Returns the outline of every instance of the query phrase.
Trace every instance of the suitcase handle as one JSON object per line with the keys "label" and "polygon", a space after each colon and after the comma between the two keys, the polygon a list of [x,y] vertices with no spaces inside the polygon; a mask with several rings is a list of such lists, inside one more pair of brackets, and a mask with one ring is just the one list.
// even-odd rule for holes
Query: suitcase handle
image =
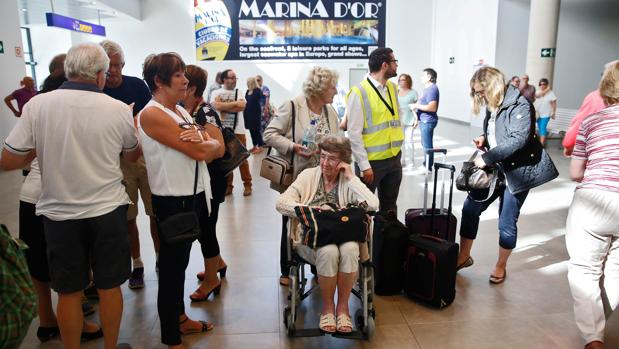
{"label": "suitcase handle", "polygon": [[[436,163],[435,161],[434,166],[434,195],[434,199],[432,204],[431,215],[431,228],[430,232],[433,233],[434,231],[435,220],[436,200],[435,201],[437,188],[438,174],[439,169],[446,169],[450,171],[450,187],[447,217],[447,222],[446,231],[449,231],[450,225],[450,219],[452,212],[453,190],[454,175],[456,170],[455,166],[450,164]],[[443,195],[444,193],[444,180],[443,182]],[[442,203],[441,206],[442,209]]]}
{"label": "suitcase handle", "polygon": [[[447,149],[441,148],[434,148],[430,149],[427,149],[425,153],[425,160],[427,165],[429,161],[430,154],[439,153],[443,154],[442,159],[443,163],[444,162],[446,161],[446,157]],[[428,177],[427,172],[424,176],[424,186],[423,209],[423,214],[426,214],[428,206],[427,202],[428,198]],[[436,198],[435,196],[436,194],[435,192],[434,195],[433,200],[437,199]]]}

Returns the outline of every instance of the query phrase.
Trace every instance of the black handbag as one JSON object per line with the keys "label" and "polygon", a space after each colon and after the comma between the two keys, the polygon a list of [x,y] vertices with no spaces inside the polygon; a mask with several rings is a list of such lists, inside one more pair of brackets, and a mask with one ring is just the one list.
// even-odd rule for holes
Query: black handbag
{"label": "black handbag", "polygon": [[196,197],[198,174],[198,160],[196,163],[193,196],[193,203],[192,210],[176,213],[158,222],[159,233],[161,240],[168,244],[191,243],[199,237],[200,233],[200,226],[198,216],[195,211],[196,205]]}
{"label": "black handbag", "polygon": [[339,245],[346,242],[353,241],[364,242],[368,233],[370,225],[370,220],[364,208],[354,205],[350,205],[344,208],[339,209],[333,205],[327,209],[304,206],[299,206],[295,207],[295,212],[304,229],[303,234],[302,243],[307,246],[313,249],[331,244]]}
{"label": "black handbag", "polygon": [[[209,167],[213,176],[219,176],[223,177],[227,176],[243,162],[249,158],[250,154],[246,148],[236,136],[233,129],[236,128],[238,113],[235,113],[234,128],[223,127],[222,123],[219,116],[215,110],[211,108],[208,112],[204,111],[204,108],[200,108],[195,117],[197,122],[200,120],[206,120],[204,114],[213,117],[221,131],[223,136],[225,151],[224,155],[220,158],[213,160],[209,165]],[[237,97],[238,90],[235,91],[235,101]]]}
{"label": "black handbag", "polygon": [[[456,188],[461,191],[466,191],[473,200],[480,202],[485,201],[492,196],[499,185],[501,185],[499,173],[497,167],[492,167],[480,168],[475,165],[474,160],[477,157],[478,151],[475,151],[468,161],[465,161],[462,166],[461,170],[456,180]],[[476,199],[481,197],[486,197],[482,199]]]}

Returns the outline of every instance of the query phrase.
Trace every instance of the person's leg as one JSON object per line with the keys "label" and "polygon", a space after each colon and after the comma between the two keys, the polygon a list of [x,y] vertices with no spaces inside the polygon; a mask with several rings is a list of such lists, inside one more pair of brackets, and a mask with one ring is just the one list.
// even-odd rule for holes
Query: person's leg
{"label": "person's leg", "polygon": [[426,163],[426,151],[433,148],[433,137],[434,129],[437,123],[429,122],[420,122],[419,125],[421,136],[421,141],[424,152],[424,157],[423,166],[428,170],[432,168],[433,160],[433,154],[430,154],[428,163]]}
{"label": "person's leg", "polygon": [[488,207],[498,197],[500,190],[497,190],[493,196],[484,202],[476,202],[467,196],[463,205],[461,217],[460,234],[460,249],[457,264],[459,266],[469,259],[473,243],[476,237],[478,231],[480,216]]}
{"label": "person's leg", "polygon": [[280,245],[280,270],[281,274],[280,283],[281,283],[283,278],[287,278],[289,274],[288,257],[288,222],[289,218],[286,216],[282,216],[282,225]]}
{"label": "person's leg", "polygon": [[205,269],[205,276],[198,290],[190,297],[197,300],[203,297],[222,283],[217,276],[217,272],[220,266],[220,250],[216,234],[216,227],[218,216],[220,203],[211,199],[211,215],[200,214],[200,219],[201,233],[199,240],[204,261]]}
{"label": "person's leg", "polygon": [[402,178],[402,169],[400,159],[402,154],[401,152],[395,157],[390,159],[382,160],[379,181],[375,181],[378,191],[378,195],[380,206],[380,212],[392,211],[397,213],[397,199],[399,194],[399,190]]}
{"label": "person's leg", "polygon": [[337,280],[338,301],[336,310],[336,314],[339,315],[344,314],[350,316],[349,307],[349,300],[352,289],[357,278],[358,265],[359,259],[359,242],[347,242],[339,246],[339,252],[340,256],[339,269]]}
{"label": "person's leg", "polygon": [[[578,189],[575,193],[566,222],[566,247],[570,258],[568,266],[568,279],[574,302],[574,312],[576,323],[586,343],[603,342],[605,329],[606,319],[600,283],[605,261],[610,267],[609,272],[613,269],[617,270],[617,235],[619,231],[619,194],[597,190]],[[606,289],[607,295],[616,294],[608,298],[609,302],[613,297],[616,306],[617,289],[610,280],[610,290]],[[613,278],[612,274],[604,275],[606,288],[606,279]]]}
{"label": "person's leg", "polygon": [[143,156],[136,162],[139,166],[138,180],[138,184],[139,194],[144,206],[145,212],[149,218],[150,224],[150,232],[153,243],[156,256],[158,259],[159,247],[159,239],[157,231],[157,224],[152,206],[152,195],[148,181],[148,176]]}
{"label": "person's leg", "polygon": [[517,194],[512,194],[507,187],[503,191],[499,207],[499,220],[498,225],[500,237],[499,240],[499,256],[494,269],[491,275],[501,278],[505,276],[506,264],[511,252],[516,245],[517,239],[517,224],[521,208],[528,194],[528,190]]}
{"label": "person's leg", "polygon": [[48,282],[42,282],[32,277],[33,284],[38,298],[38,304],[39,326],[42,327],[54,327],[58,325],[56,317],[54,313],[51,297],[51,293],[50,286]]}
{"label": "person's leg", "polygon": [[539,131],[539,138],[540,142],[544,147],[547,134],[547,126],[549,122],[550,118],[549,116],[545,116],[538,118],[537,122]]}
{"label": "person's leg", "polygon": [[252,148],[251,150],[252,152],[256,150],[259,146],[259,136],[260,134],[258,130],[254,128],[251,128],[249,129],[253,147]]}
{"label": "person's leg", "polygon": [[[339,262],[339,250],[337,245],[327,245],[316,249],[316,266],[318,277],[318,282],[320,286],[320,290],[322,301],[322,307],[321,314],[335,314],[335,309],[334,298],[337,282],[337,273]],[[330,326],[324,329],[331,332],[336,330]]]}
{"label": "person's leg", "polygon": [[70,293],[58,293],[57,317],[60,329],[63,346],[67,349],[80,349],[80,344],[81,334],[83,327],[83,315],[81,305],[81,299],[82,291]]}
{"label": "person's leg", "polygon": [[[159,267],[159,285],[157,301],[157,305],[161,329],[161,337],[162,343],[171,346],[180,345],[182,344],[179,320],[184,312],[183,294],[184,290],[185,270],[189,260],[189,256],[191,247],[191,243],[181,243],[169,244],[161,238],[160,248]],[[185,202],[184,198],[168,197],[161,197],[153,194],[152,198],[154,211],[156,216],[159,220],[163,220],[170,216],[183,210],[183,207],[191,207],[192,202]],[[204,200],[203,194],[195,198],[198,200]]]}
{"label": "person's leg", "polygon": [[[247,196],[251,194],[252,180],[249,165],[247,160],[243,161],[239,167],[241,173],[241,177],[244,184],[244,191],[242,195]],[[234,134],[245,147],[246,145],[246,134]]]}
{"label": "person's leg", "polygon": [[100,303],[99,314],[104,332],[104,345],[106,349],[116,348],[122,315],[123,307],[123,300],[120,287],[129,277],[131,273],[130,245],[125,221],[128,207],[124,205],[107,214],[87,219],[88,227],[88,232],[91,236],[90,247],[92,254],[91,259],[94,283],[99,295]]}

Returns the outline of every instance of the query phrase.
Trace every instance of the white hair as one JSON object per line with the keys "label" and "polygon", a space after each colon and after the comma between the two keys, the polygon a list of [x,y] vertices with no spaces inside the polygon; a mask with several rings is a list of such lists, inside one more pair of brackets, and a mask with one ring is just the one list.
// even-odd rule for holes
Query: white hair
{"label": "white hair", "polygon": [[79,78],[87,80],[96,80],[98,72],[107,72],[110,60],[101,46],[94,43],[82,43],[69,48],[64,65],[65,73],[68,79],[72,79]]}
{"label": "white hair", "polygon": [[108,57],[114,55],[119,55],[121,59],[122,64],[123,63],[125,62],[124,57],[124,53],[122,49],[119,44],[113,41],[105,39],[98,44],[102,46]]}
{"label": "white hair", "polygon": [[307,78],[303,83],[302,89],[306,97],[310,98],[315,97],[320,95],[331,87],[336,86],[338,79],[338,73],[334,70],[318,66],[314,66],[310,71]]}

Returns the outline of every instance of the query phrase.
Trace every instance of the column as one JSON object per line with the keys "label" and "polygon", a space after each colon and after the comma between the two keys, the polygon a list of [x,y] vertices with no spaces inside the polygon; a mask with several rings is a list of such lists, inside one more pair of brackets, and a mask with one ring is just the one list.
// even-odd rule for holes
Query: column
{"label": "column", "polygon": [[531,0],[530,9],[528,40],[526,71],[530,78],[530,84],[536,86],[540,78],[548,78],[552,86],[553,82],[554,67],[560,4],[560,0]]}

